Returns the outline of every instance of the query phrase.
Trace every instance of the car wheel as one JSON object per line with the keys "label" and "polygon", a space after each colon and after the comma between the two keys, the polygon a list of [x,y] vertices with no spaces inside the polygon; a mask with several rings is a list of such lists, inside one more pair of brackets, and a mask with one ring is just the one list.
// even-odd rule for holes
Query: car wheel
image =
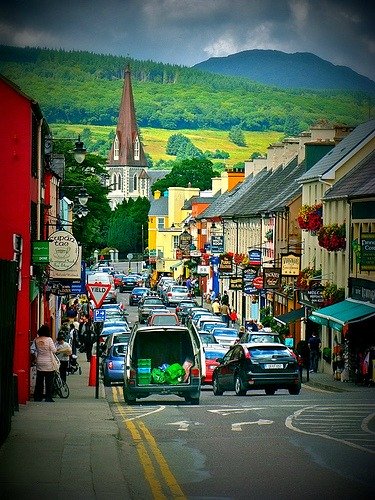
{"label": "car wheel", "polygon": [[300,387],[298,386],[294,387],[293,385],[291,388],[290,386],[288,390],[290,395],[298,395],[300,392]]}
{"label": "car wheel", "polygon": [[235,391],[236,395],[241,396],[245,396],[247,391],[243,387],[242,382],[239,375],[236,375],[235,380]]}
{"label": "car wheel", "polygon": [[123,386],[123,395],[125,403],[129,405],[135,404],[136,400],[136,397],[129,395],[129,394],[126,389],[125,384]]}
{"label": "car wheel", "polygon": [[219,382],[217,376],[215,376],[213,380],[213,393],[215,396],[219,396],[223,395],[224,391],[221,388],[219,384]]}
{"label": "car wheel", "polygon": [[265,391],[266,395],[274,395],[276,391],[276,389],[272,388],[266,388]]}

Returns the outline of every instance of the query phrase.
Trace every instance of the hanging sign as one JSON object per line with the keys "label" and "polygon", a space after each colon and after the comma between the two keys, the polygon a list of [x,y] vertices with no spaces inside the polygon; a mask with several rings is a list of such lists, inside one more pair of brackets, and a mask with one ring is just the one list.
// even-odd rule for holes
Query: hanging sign
{"label": "hanging sign", "polygon": [[253,286],[257,289],[263,289],[263,277],[259,276],[253,280]]}
{"label": "hanging sign", "polygon": [[260,266],[262,262],[262,252],[259,250],[255,249],[251,249],[248,254],[249,256],[249,264],[252,266]]}
{"label": "hanging sign", "polygon": [[218,270],[220,274],[232,274],[233,270],[233,261],[232,257],[226,256],[221,256],[220,255],[219,260]]}
{"label": "hanging sign", "polygon": [[280,287],[281,283],[281,268],[263,268],[263,288],[268,289],[276,289]]}
{"label": "hanging sign", "polygon": [[281,257],[281,270],[282,268],[281,274],[284,276],[298,276],[300,271],[300,263],[301,259],[300,255],[294,254],[295,253],[290,253]]}
{"label": "hanging sign", "polygon": [[230,277],[229,280],[229,289],[232,290],[242,290],[243,288],[243,284],[242,277]]}
{"label": "hanging sign", "polygon": [[48,239],[50,243],[50,267],[58,271],[65,271],[73,267],[79,257],[79,247],[78,243],[72,234],[64,230],[53,232]]}
{"label": "hanging sign", "polygon": [[212,254],[219,254],[224,252],[224,236],[222,235],[212,235],[211,238],[210,248]]}
{"label": "hanging sign", "polygon": [[182,253],[183,257],[189,257],[190,255],[190,246],[192,242],[192,238],[191,234],[187,231],[185,230],[179,237],[179,247]]}

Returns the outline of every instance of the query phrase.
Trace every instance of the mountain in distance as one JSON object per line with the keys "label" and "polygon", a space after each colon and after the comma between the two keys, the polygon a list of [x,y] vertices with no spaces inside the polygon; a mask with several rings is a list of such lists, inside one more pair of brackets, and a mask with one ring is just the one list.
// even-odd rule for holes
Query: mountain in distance
{"label": "mountain in distance", "polygon": [[348,67],[335,65],[311,53],[300,52],[294,53],[287,53],[275,50],[257,50],[244,51],[223,57],[212,57],[193,66],[194,68],[218,74],[224,75],[245,77],[260,83],[291,89],[302,88],[318,90],[326,89],[363,91],[369,93],[375,93],[375,82],[369,78],[357,73]]}

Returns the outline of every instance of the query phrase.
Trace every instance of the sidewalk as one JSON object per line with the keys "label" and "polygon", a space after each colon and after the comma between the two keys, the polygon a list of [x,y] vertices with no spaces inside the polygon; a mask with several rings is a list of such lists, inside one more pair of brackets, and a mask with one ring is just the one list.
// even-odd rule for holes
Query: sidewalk
{"label": "sidewalk", "polygon": [[88,387],[89,373],[89,365],[84,355],[80,355],[79,362],[82,369],[82,374],[69,375],[67,379],[71,395],[66,399],[55,398],[55,403],[37,402],[30,401],[25,405],[20,405],[20,410],[13,415],[11,432],[0,450],[0,484],[1,498],[34,499],[52,499],[78,498],[87,499],[130,498],[118,450],[118,429],[104,395],[103,386],[100,386],[99,398],[95,400],[95,387]]}
{"label": "sidewalk", "polygon": [[306,381],[306,371],[304,368],[302,378],[302,387],[314,389],[318,389],[330,392],[356,392],[371,391],[372,389],[371,395],[374,395],[374,386],[368,387],[361,385],[355,385],[354,382],[344,382],[338,381],[333,379],[333,375],[325,373],[309,373],[309,382]]}

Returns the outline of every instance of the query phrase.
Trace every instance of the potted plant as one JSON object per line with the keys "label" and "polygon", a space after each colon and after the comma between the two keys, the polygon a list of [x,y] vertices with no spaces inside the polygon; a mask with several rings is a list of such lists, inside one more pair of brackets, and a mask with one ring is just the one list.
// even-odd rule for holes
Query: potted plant
{"label": "potted plant", "polygon": [[318,233],[318,241],[319,245],[329,251],[334,251],[345,250],[346,246],[346,228],[345,223],[341,225],[335,224],[326,225],[321,227]]}
{"label": "potted plant", "polygon": [[322,213],[322,204],[308,205],[302,205],[297,218],[298,224],[301,229],[306,230],[313,234],[315,234],[321,228],[323,224]]}

